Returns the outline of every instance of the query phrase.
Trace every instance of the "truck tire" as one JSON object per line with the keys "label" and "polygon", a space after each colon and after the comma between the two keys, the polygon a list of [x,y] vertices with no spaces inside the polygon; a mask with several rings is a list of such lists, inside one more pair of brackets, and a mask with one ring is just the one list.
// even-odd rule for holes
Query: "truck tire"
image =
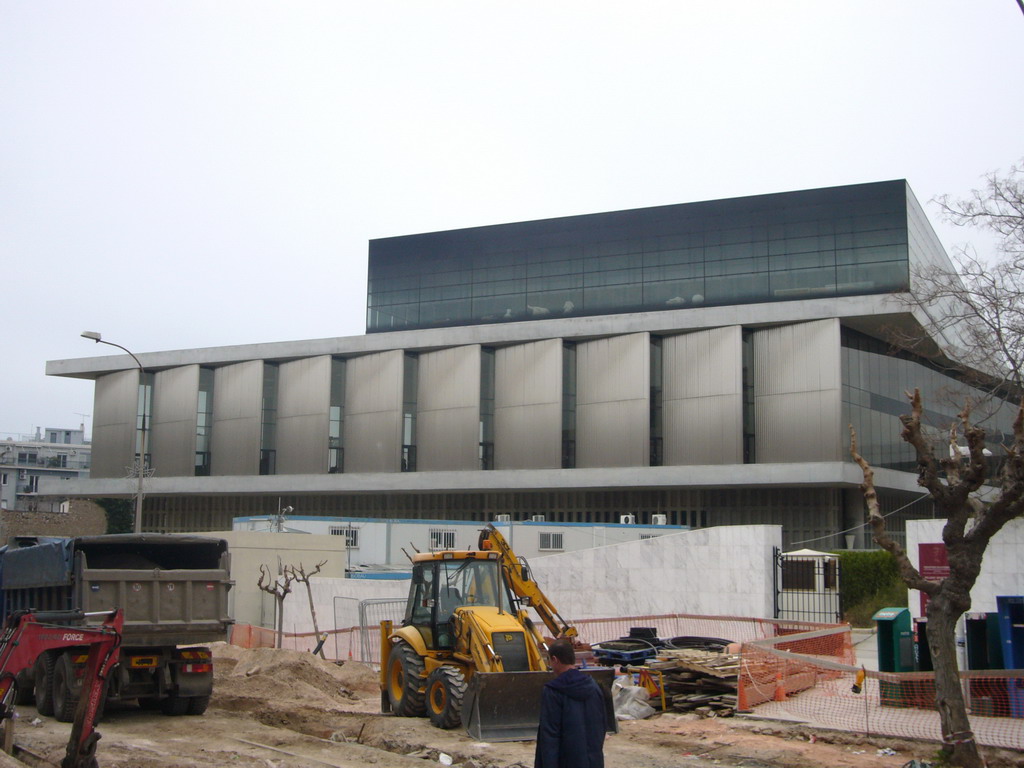
{"label": "truck tire", "polygon": [[405,642],[399,641],[392,648],[387,660],[387,691],[393,713],[398,716],[407,717],[422,717],[426,712],[424,692],[420,690],[424,668],[424,663],[412,647]]}
{"label": "truck tire", "polygon": [[188,712],[189,702],[188,698],[173,694],[160,701],[160,711],[167,716],[183,716]]}
{"label": "truck tire", "polygon": [[15,704],[22,705],[26,705],[32,703],[34,699],[33,690],[33,682],[27,670],[20,671],[15,679],[17,686]]}
{"label": "truck tire", "polygon": [[462,723],[461,714],[464,695],[467,687],[463,673],[456,667],[446,665],[437,668],[428,676],[426,686],[426,698],[427,714],[433,726],[446,730],[458,727]]}
{"label": "truck tire", "polygon": [[210,702],[211,698],[208,694],[207,696],[202,696],[192,697],[187,700],[188,702],[187,715],[192,716],[200,716],[204,714]]}
{"label": "truck tire", "polygon": [[78,702],[78,696],[73,691],[75,676],[73,666],[70,657],[66,652],[58,656],[53,669],[53,715],[58,722],[73,722]]}
{"label": "truck tire", "polygon": [[43,716],[50,716],[54,715],[53,690],[53,678],[55,661],[53,652],[44,652],[37,657],[34,667],[34,683],[33,687],[37,713]]}

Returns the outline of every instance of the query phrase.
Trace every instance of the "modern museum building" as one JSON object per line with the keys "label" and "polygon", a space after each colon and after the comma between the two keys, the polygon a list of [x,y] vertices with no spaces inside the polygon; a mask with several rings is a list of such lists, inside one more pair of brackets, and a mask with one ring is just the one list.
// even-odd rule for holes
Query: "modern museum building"
{"label": "modern museum building", "polygon": [[[829,549],[867,545],[860,469],[849,459],[850,424],[857,430],[860,451],[874,466],[883,511],[899,537],[907,518],[931,517],[931,506],[916,482],[915,455],[901,440],[899,414],[909,411],[904,391],[921,388],[933,427],[945,430],[957,415],[953,399],[928,395],[972,390],[947,362],[895,351],[890,332],[926,333],[927,319],[907,299],[919,269],[952,266],[908,183],[901,180],[497,225],[381,239],[369,243],[366,334],[358,336],[118,355],[49,361],[48,375],[92,379],[95,384],[91,477],[43,487],[39,493],[80,497],[130,497],[137,491],[131,468],[140,452],[146,454],[144,531],[178,532],[231,529],[233,517],[273,514],[287,505],[296,515],[355,518],[502,520],[704,526],[781,524],[784,544]],[[1005,405],[988,428],[1009,432],[1013,409]]]}

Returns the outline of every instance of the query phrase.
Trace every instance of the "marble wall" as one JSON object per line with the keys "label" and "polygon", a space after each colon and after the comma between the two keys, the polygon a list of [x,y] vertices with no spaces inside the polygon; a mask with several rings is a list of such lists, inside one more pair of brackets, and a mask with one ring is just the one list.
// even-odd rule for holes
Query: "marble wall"
{"label": "marble wall", "polygon": [[566,620],[677,613],[747,617],[771,617],[773,612],[772,547],[781,547],[781,526],[760,526],[727,526],[686,531],[654,538],[531,559],[535,579]]}
{"label": "marble wall", "polygon": [[[971,592],[971,613],[992,612],[997,611],[996,596],[1024,596],[1024,570],[1020,565],[1020,554],[1024,549],[1024,520],[1016,519],[1009,522],[991,541],[983,557],[982,567],[974,588]],[[944,519],[907,521],[907,552],[915,567],[919,566],[919,543],[941,543]],[[920,592],[910,589],[908,601],[912,616],[920,616]]]}
{"label": "marble wall", "polygon": [[[530,559],[534,577],[561,615],[570,622],[585,619],[678,613],[755,618],[771,617],[773,612],[772,548],[781,546],[781,526],[758,526],[729,526],[686,531],[654,538]],[[311,580],[320,629],[343,628],[356,625],[359,600],[385,598],[406,598],[410,582],[328,578]],[[312,632],[312,623],[304,587],[288,596],[285,603],[285,631],[291,633]]]}

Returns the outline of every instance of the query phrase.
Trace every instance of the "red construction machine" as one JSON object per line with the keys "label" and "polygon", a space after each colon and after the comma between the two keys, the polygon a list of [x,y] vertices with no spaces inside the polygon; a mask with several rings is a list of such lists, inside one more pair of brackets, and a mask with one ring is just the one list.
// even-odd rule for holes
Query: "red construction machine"
{"label": "red construction machine", "polygon": [[[13,745],[13,727],[18,688],[17,675],[36,663],[37,658],[53,658],[46,651],[76,647],[88,647],[87,659],[82,672],[82,688],[65,757],[60,768],[98,768],[95,756],[96,744],[101,736],[95,730],[109,673],[118,660],[124,617],[120,609],[100,614],[87,614],[77,611],[33,612],[27,611],[11,613],[0,635],[0,726],[3,730],[2,743],[5,751],[10,752]],[[89,615],[106,615],[102,624],[89,626],[81,623]]]}

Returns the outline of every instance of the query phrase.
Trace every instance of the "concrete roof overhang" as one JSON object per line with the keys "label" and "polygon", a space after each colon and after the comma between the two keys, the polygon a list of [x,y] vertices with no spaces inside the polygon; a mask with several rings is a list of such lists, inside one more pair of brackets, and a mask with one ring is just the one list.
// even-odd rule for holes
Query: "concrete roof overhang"
{"label": "concrete roof overhang", "polygon": [[[717,327],[740,325],[751,328],[834,318],[855,329],[884,340],[889,328],[900,328],[907,332],[923,335],[924,316],[893,294],[813,299],[572,318],[369,334],[353,336],[142,353],[136,355],[148,372],[188,365],[218,366],[253,360],[286,361],[323,355],[355,356],[396,349],[425,351],[469,344],[501,346],[552,338],[583,340],[639,332],[671,334]],[[47,361],[46,375],[88,379],[137,367],[128,354]]]}
{"label": "concrete roof overhang", "polygon": [[[146,495],[174,496],[213,495],[435,493],[484,492],[518,492],[564,490],[613,490],[788,488],[829,487],[847,489],[857,488],[863,479],[860,469],[852,462],[820,462],[814,463],[591,468],[518,470],[412,472],[305,475],[176,477],[153,477],[145,481]],[[135,479],[113,478],[105,479],[65,480],[42,486],[40,495],[96,497],[134,495]],[[876,468],[875,481],[877,489],[921,492],[915,474]]]}

